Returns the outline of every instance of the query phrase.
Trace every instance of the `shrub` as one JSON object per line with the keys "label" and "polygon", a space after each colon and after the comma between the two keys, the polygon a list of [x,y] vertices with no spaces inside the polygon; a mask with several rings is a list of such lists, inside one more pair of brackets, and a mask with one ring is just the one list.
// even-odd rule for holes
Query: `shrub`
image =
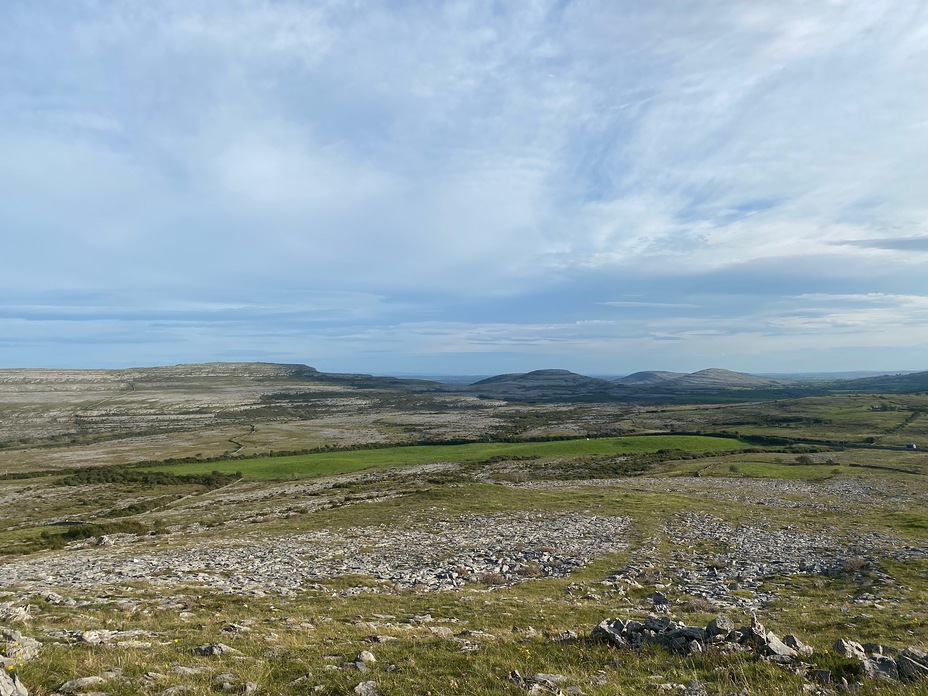
{"label": "shrub", "polygon": [[60,480],[61,485],[73,486],[87,484],[111,484],[136,483],[150,486],[194,484],[214,488],[225,486],[241,478],[242,473],[226,474],[218,471],[214,471],[208,474],[187,474],[179,475],[168,472],[156,471],[145,471],[116,466],[118,467],[91,467],[79,470],[73,474]]}
{"label": "shrub", "polygon": [[529,565],[524,565],[517,569],[516,573],[522,577],[537,577],[542,576],[543,572],[536,564],[527,564]]}
{"label": "shrub", "polygon": [[848,573],[853,573],[864,569],[868,567],[869,563],[866,559],[860,556],[854,556],[845,560],[842,567],[843,570]]}
{"label": "shrub", "polygon": [[495,573],[486,573],[480,576],[479,579],[480,583],[487,585],[491,585],[495,586],[504,585],[506,582],[506,578],[502,574],[493,572]]}

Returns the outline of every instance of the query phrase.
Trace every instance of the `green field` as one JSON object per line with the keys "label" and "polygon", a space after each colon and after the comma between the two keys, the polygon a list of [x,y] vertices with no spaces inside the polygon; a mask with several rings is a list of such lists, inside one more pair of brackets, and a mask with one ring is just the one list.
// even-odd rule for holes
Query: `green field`
{"label": "green field", "polygon": [[623,455],[650,453],[662,450],[682,450],[692,453],[714,453],[757,447],[747,442],[732,438],[678,435],[654,435],[559,441],[516,443],[480,443],[456,445],[429,445],[318,453],[303,455],[161,465],[149,468],[153,470],[168,470],[175,474],[197,474],[218,471],[225,473],[241,472],[244,478],[252,480],[290,480],[348,473],[362,470],[449,462],[454,463],[479,462],[499,458],[545,458]]}
{"label": "green field", "polygon": [[836,464],[824,464],[802,465],[787,460],[783,462],[747,460],[726,459],[722,461],[713,460],[708,463],[703,459],[676,466],[669,475],[674,476],[694,475],[697,471],[701,476],[735,478],[760,478],[802,480],[822,480],[842,472],[866,475],[866,470],[842,468]]}

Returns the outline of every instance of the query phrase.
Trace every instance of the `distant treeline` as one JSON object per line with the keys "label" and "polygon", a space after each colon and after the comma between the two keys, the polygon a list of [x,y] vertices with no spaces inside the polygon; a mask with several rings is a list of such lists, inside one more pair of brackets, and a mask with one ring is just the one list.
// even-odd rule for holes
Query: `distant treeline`
{"label": "distant treeline", "polygon": [[60,475],[66,472],[60,469],[48,469],[46,470],[40,470],[20,472],[10,472],[0,475],[0,480],[21,480]]}
{"label": "distant treeline", "polygon": [[121,467],[101,467],[85,468],[61,479],[58,483],[62,485],[73,486],[87,484],[121,484],[125,483],[150,485],[155,486],[186,485],[200,485],[211,489],[224,486],[242,478],[242,473],[227,474],[217,471],[201,474],[175,474],[168,472],[153,472],[127,468]]}

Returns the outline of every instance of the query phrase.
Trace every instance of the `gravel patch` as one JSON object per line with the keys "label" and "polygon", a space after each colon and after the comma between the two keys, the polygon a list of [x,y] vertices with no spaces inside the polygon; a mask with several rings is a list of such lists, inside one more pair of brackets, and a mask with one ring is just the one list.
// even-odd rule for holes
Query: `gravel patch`
{"label": "gravel patch", "polygon": [[85,546],[36,558],[21,559],[0,565],[0,586],[26,586],[33,591],[48,591],[58,588],[95,588],[144,580],[155,585],[203,585],[215,591],[255,595],[270,593],[289,595],[317,580],[348,575],[366,575],[395,589],[449,589],[473,582],[507,584],[538,576],[563,576],[598,557],[624,549],[629,520],[624,518],[579,514],[512,513],[508,514],[465,516],[439,520],[405,529],[380,526],[269,537],[256,533],[236,541],[205,540],[194,547],[166,550],[140,549],[144,541],[107,547]]}
{"label": "gravel patch", "polygon": [[[776,598],[775,590],[765,587],[765,579],[801,575],[836,575],[846,572],[857,564],[866,564],[875,579],[889,580],[878,568],[872,567],[871,560],[888,559],[904,561],[928,557],[928,546],[906,544],[887,536],[874,533],[861,534],[851,542],[826,534],[809,535],[789,527],[775,529],[763,524],[734,526],[708,513],[689,513],[679,515],[664,524],[658,535],[634,553],[628,564],[606,581],[619,585],[630,580],[637,584],[657,584],[678,593],[702,599],[719,608],[760,609]],[[671,543],[671,552],[655,564],[660,542]]]}

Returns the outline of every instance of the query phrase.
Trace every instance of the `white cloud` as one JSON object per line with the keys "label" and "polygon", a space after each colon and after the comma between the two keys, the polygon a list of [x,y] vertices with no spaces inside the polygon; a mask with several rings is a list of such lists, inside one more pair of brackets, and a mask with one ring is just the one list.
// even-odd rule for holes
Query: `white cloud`
{"label": "white cloud", "polygon": [[[0,223],[12,238],[0,263],[0,284],[12,305],[30,304],[11,293],[88,288],[145,295],[133,308],[157,312],[234,287],[218,304],[261,305],[271,315],[290,313],[292,293],[337,291],[388,298],[365,306],[364,318],[384,317],[385,328],[359,327],[366,340],[412,351],[391,333],[437,315],[459,328],[425,343],[437,352],[570,349],[609,361],[615,342],[641,347],[686,342],[686,350],[781,346],[779,336],[822,336],[835,347],[885,341],[893,323],[922,321],[921,305],[909,300],[928,261],[908,240],[924,236],[928,207],[923,190],[928,171],[928,17],[917,0],[892,3],[722,2],[453,3],[408,5],[195,0],[103,5],[80,0],[52,13],[40,4],[0,10],[0,103]],[[578,295],[587,275],[615,281],[545,321],[522,320],[517,313],[538,292],[546,304],[563,287]],[[599,325],[602,297],[632,298],[636,283],[654,284],[687,285],[680,293],[613,302],[613,309],[653,310],[660,316]],[[799,305],[827,301],[807,294],[828,280],[846,297],[884,291],[887,300],[812,314]],[[778,293],[752,292],[754,267],[790,279]],[[602,335],[588,335],[571,321],[600,327]],[[740,271],[740,288],[725,280]]]}

